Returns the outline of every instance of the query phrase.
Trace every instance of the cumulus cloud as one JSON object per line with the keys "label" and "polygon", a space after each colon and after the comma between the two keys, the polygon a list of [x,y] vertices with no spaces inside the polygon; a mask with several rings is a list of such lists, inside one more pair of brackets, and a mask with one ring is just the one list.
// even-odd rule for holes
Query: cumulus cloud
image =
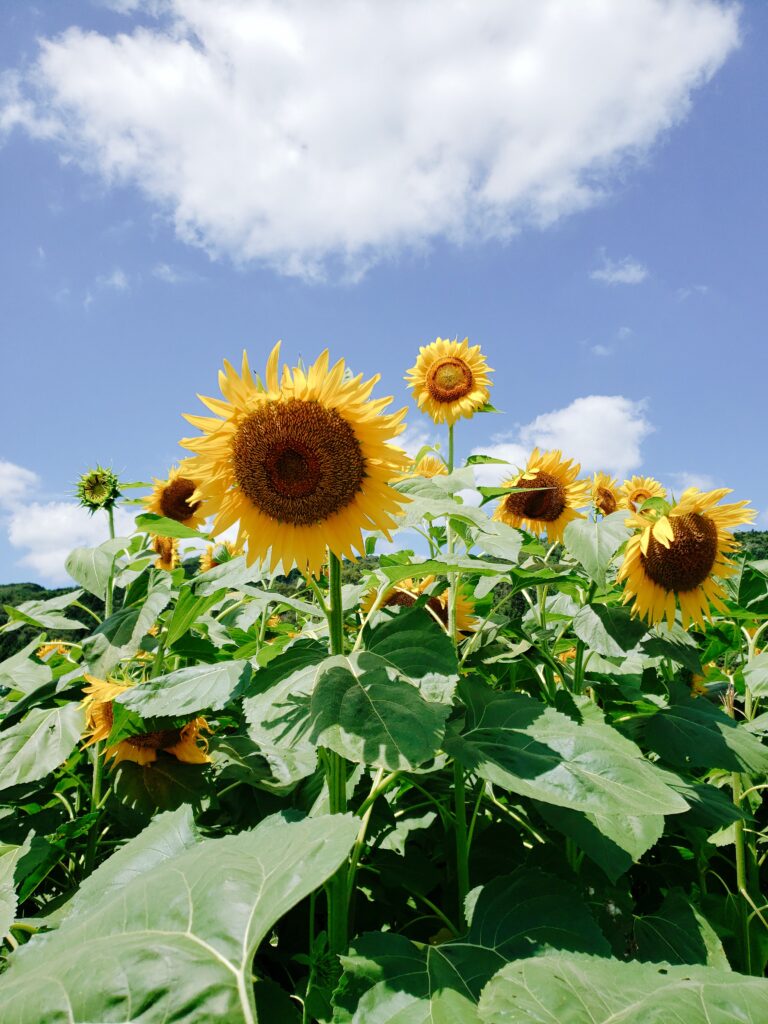
{"label": "cumulus cloud", "polygon": [[[687,114],[693,92],[713,75],[738,43],[738,4],[713,0],[632,0],[578,4],[565,0],[486,0],[481,7],[458,0],[356,0],[328,0],[321,4],[284,3],[279,0],[158,0],[142,4],[142,24],[112,35],[75,28],[40,42],[39,57],[28,70],[6,77],[0,102],[0,123],[7,131],[15,125],[58,144],[66,154],[111,183],[130,182],[173,218],[178,237],[217,255],[266,263],[285,273],[319,277],[336,267],[355,277],[374,261],[405,246],[422,246],[439,237],[457,241],[508,237],[525,225],[545,225],[599,200],[611,185],[611,176]],[[112,8],[134,11],[141,0],[107,0]],[[631,264],[618,268],[618,281],[642,273]]]}
{"label": "cumulus cloud", "polygon": [[439,446],[439,435],[433,430],[429,430],[420,425],[409,425],[398,438],[394,442],[397,446],[401,448],[410,456],[414,458],[422,448],[427,446],[432,447]]}
{"label": "cumulus cloud", "polygon": [[704,491],[713,489],[716,485],[713,477],[707,474],[685,471],[681,472],[673,473],[669,475],[673,482],[674,490],[679,493],[690,487],[696,487]]}
{"label": "cumulus cloud", "polygon": [[4,509],[13,508],[21,501],[38,487],[40,482],[38,475],[32,471],[6,460],[0,459],[0,508]]}
{"label": "cumulus cloud", "polygon": [[97,283],[101,288],[118,291],[125,291],[129,289],[130,283],[128,276],[121,268],[117,267],[109,274],[98,277]]}
{"label": "cumulus cloud", "polygon": [[618,284],[633,285],[641,283],[648,277],[648,269],[641,263],[629,256],[615,261],[603,254],[601,266],[591,271],[590,278],[607,284]]}
{"label": "cumulus cloud", "polygon": [[495,486],[512,473],[513,468],[524,466],[533,447],[562,450],[565,456],[580,462],[583,473],[602,470],[624,477],[641,464],[641,443],[654,428],[647,418],[644,403],[621,396],[588,396],[575,400],[564,408],[543,414],[517,430],[515,440],[505,440],[473,450],[473,454],[485,454],[507,461],[511,466],[488,465],[476,467],[477,484]]}

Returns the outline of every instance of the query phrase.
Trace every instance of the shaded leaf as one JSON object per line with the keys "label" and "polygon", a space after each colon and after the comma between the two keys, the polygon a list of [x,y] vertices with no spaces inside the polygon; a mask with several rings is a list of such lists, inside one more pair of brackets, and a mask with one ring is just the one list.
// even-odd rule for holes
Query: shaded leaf
{"label": "shaded leaf", "polygon": [[243,693],[251,677],[251,666],[245,661],[229,661],[211,664],[195,665],[149,679],[119,695],[117,702],[144,718],[182,716],[205,710],[220,710],[230,701]]}
{"label": "shaded leaf", "polygon": [[702,964],[728,971],[730,967],[717,934],[700,911],[695,908],[681,890],[674,890],[669,893],[657,912],[635,918],[634,931],[638,960],[658,963],[663,962],[673,964]]}
{"label": "shaded leaf", "polygon": [[36,708],[30,711],[22,721],[0,733],[0,790],[41,779],[58,767],[67,759],[79,739],[84,727],[84,712],[76,702],[62,706],[51,708]]}
{"label": "shaded leaf", "polygon": [[639,620],[631,617],[630,613],[622,607],[599,604],[582,606],[573,618],[573,631],[589,648],[604,656],[611,657],[620,657],[635,647],[640,639],[647,631],[647,627]]}

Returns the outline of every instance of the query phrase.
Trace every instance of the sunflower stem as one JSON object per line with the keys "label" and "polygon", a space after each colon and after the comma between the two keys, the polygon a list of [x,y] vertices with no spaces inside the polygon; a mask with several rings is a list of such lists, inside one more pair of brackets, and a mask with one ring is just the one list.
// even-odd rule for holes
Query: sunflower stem
{"label": "sunflower stem", "polygon": [[[109,618],[112,614],[113,604],[113,587],[114,565],[114,554],[108,578],[105,594],[105,620]],[[114,540],[115,536],[114,517],[114,511],[112,506],[109,506],[107,510],[109,535],[110,539]]]}
{"label": "sunflower stem", "polygon": [[[90,808],[92,812],[99,812],[101,803],[102,768],[101,747],[101,741],[96,741],[91,748],[92,763],[93,767]],[[88,837],[83,869],[83,877],[89,876],[94,869],[99,832],[99,819],[92,824]]]}
{"label": "sunflower stem", "polygon": [[[348,941],[349,896],[348,889],[349,865],[345,862],[327,882],[328,928],[330,953],[340,954],[346,950]],[[343,613],[341,579],[341,564],[339,558],[329,550],[329,617],[330,651],[332,655],[344,655]],[[330,814],[344,814],[347,809],[346,782],[347,778],[346,762],[336,751],[328,750],[324,759],[329,800]]]}

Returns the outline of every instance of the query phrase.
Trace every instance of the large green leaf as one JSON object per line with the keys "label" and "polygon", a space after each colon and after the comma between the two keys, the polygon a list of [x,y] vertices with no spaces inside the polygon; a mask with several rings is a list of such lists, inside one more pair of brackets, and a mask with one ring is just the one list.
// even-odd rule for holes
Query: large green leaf
{"label": "large green leaf", "polygon": [[65,569],[80,586],[103,601],[105,596],[117,553],[129,544],[129,539],[110,540],[95,548],[79,547],[70,552],[65,562]]}
{"label": "large green leaf", "polygon": [[[108,876],[104,893],[96,884],[56,931],[35,937],[9,960],[9,968],[0,982],[4,1024],[39,1024],[43,1021],[83,1024],[106,1020],[148,1024],[172,1020],[177,1024],[200,1024],[205,1021],[257,1022],[251,977],[252,958],[267,932],[287,911],[326,880],[347,857],[360,823],[351,816],[336,815],[291,822],[276,814],[251,831],[188,845],[184,836],[173,835],[160,850],[161,829],[155,827],[150,842],[139,836],[140,854],[134,857],[129,846],[121,852],[121,865]],[[166,822],[178,834],[180,817],[172,815]]]}
{"label": "large green leaf", "polygon": [[621,511],[599,520],[576,519],[571,522],[565,528],[563,542],[566,549],[583,567],[590,578],[601,588],[606,586],[606,571],[618,549],[630,535],[630,530],[623,524],[628,514]]}
{"label": "large green leaf", "polygon": [[230,661],[211,664],[195,665],[153,678],[126,691],[117,698],[117,702],[144,718],[181,716],[204,710],[220,710],[234,697],[242,694],[251,677],[250,664],[242,661]]}
{"label": "large green leaf", "polygon": [[226,592],[222,589],[216,590],[207,595],[196,595],[189,585],[182,588],[167,627],[166,643],[169,647],[182,637],[190,628],[194,622],[216,604],[220,597]]}
{"label": "large green leaf", "polygon": [[143,513],[136,517],[136,530],[144,531],[157,536],[185,539],[196,539],[211,540],[210,535],[185,526],[181,523],[169,518],[161,516],[155,513]]}
{"label": "large green leaf", "polygon": [[0,663],[0,687],[18,691],[27,696],[52,679],[52,673],[50,667],[31,660],[30,655],[39,648],[42,637],[38,636],[22,649]]}
{"label": "large green leaf", "polygon": [[386,619],[365,634],[365,648],[388,662],[400,674],[416,685],[426,700],[451,703],[458,678],[458,664],[455,648],[444,629],[423,608],[402,608],[392,619]]}
{"label": "large green leaf", "polygon": [[75,702],[57,707],[32,709],[22,721],[0,733],[0,790],[21,784],[40,780],[64,762],[72,751],[84,728],[84,714],[82,708]]}
{"label": "large green leaf", "polygon": [[31,838],[29,836],[23,845],[8,845],[0,842],[0,943],[4,940],[15,918],[17,904],[17,900],[14,876],[17,863],[22,856],[28,851]]}
{"label": "large green leaf", "polygon": [[316,748],[310,737],[310,698],[315,682],[317,667],[326,655],[326,648],[316,640],[300,640],[254,674],[252,684],[255,694],[245,699],[243,705],[250,737],[257,744],[268,763],[277,782],[286,785],[312,774],[316,765]]}
{"label": "large green leaf", "polygon": [[483,986],[505,962],[555,949],[564,949],[609,955],[608,944],[576,890],[562,879],[536,870],[520,869],[470,893],[467,903],[471,924],[466,937],[437,945],[419,948],[400,935],[381,933],[364,935],[356,941],[349,955],[342,958],[346,973],[337,1000],[336,1023],[342,1024],[477,1024],[476,1004]]}
{"label": "large green leaf", "polygon": [[319,669],[310,704],[313,740],[319,745],[328,747],[350,760],[363,764],[385,767],[391,770],[415,768],[431,759],[439,749],[450,705],[441,702],[424,700],[418,688],[388,660],[367,650],[347,656],[336,656],[325,660]]}
{"label": "large green leaf", "polygon": [[644,758],[639,748],[612,728],[590,716],[579,722],[522,694],[494,692],[481,683],[467,681],[461,684],[461,693],[468,705],[466,725],[463,732],[446,735],[444,749],[466,768],[496,785],[526,797],[594,814],[621,815],[673,814],[685,811],[688,804],[668,785],[666,775]]}
{"label": "large green leaf", "polygon": [[681,890],[673,890],[668,894],[660,908],[654,913],[636,918],[634,926],[637,960],[678,964],[701,964],[726,970],[730,967],[717,934],[701,912],[694,907]]}
{"label": "large green leaf", "polygon": [[673,1024],[760,1024],[768,1019],[768,981],[709,968],[626,963],[583,955],[559,954],[509,963],[486,986],[478,1003],[481,1024]]}
{"label": "large green leaf", "polygon": [[620,657],[634,648],[647,631],[647,627],[637,618],[632,618],[627,610],[618,606],[596,604],[583,606],[573,618],[573,630],[577,637],[583,641],[588,648],[605,657]]}
{"label": "large green leaf", "polygon": [[763,652],[752,659],[744,668],[743,672],[745,684],[748,686],[754,696],[760,698],[768,696],[768,652]]}
{"label": "large green leaf", "polygon": [[8,605],[3,606],[8,616],[8,622],[1,628],[7,632],[29,625],[44,629],[69,630],[80,630],[86,628],[83,623],[62,614],[62,610],[70,605],[82,595],[82,590],[73,590],[62,595],[42,601],[34,600],[22,603],[15,607]]}
{"label": "large green leaf", "polygon": [[121,609],[100,625],[88,639],[83,642],[83,653],[90,672],[98,677],[104,677],[124,658],[130,657],[137,652],[141,641],[171,599],[171,585],[168,573],[156,575],[143,602]]}
{"label": "large green leaf", "polygon": [[765,773],[768,769],[768,746],[726,714],[722,709],[701,698],[691,699],[686,692],[676,702],[652,715],[643,723],[646,743],[672,765],[687,767],[719,768],[752,773]]}

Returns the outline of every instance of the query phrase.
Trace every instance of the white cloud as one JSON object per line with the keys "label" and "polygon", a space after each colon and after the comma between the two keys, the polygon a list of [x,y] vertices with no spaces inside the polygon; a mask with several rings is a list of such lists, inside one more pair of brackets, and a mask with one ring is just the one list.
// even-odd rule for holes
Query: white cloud
{"label": "white cloud", "polygon": [[703,491],[710,490],[715,487],[715,481],[711,475],[685,471],[669,474],[674,483],[674,488],[678,493],[690,487],[696,487]]}
{"label": "white cloud", "polygon": [[473,454],[485,454],[508,461],[512,466],[487,465],[475,467],[477,484],[493,486],[512,474],[513,468],[524,466],[533,447],[562,450],[564,456],[578,461],[584,474],[601,469],[623,477],[640,465],[642,460],[640,448],[642,441],[654,429],[645,414],[645,404],[622,396],[594,396],[577,398],[568,406],[539,416],[519,428],[514,441],[503,441],[473,450]]}
{"label": "white cloud", "polygon": [[0,459],[0,509],[12,508],[35,490],[39,486],[40,480],[37,474],[32,471],[6,460]]}
{"label": "white cloud", "polygon": [[417,455],[421,448],[426,446],[433,447],[439,446],[439,436],[436,432],[428,430],[424,427],[420,425],[408,425],[401,435],[395,439],[394,444],[398,447],[402,448],[407,454],[413,458]]}
{"label": "white cloud", "polygon": [[609,347],[601,344],[597,344],[592,346],[590,350],[594,355],[602,357],[606,357],[611,355],[614,351]]}
{"label": "white cloud", "polygon": [[[284,3],[279,0],[170,0],[141,6],[160,19],[111,36],[75,28],[40,42],[39,60],[24,76],[7,75],[0,104],[0,123],[56,142],[66,154],[110,183],[130,182],[172,217],[179,237],[214,254],[267,263],[285,273],[318,276],[338,267],[354,277],[382,255],[444,237],[456,242],[508,237],[525,225],[545,225],[601,199],[627,160],[642,156],[661,134],[687,116],[693,91],[710,78],[738,43],[738,4],[713,0],[630,0],[581,4],[566,0],[485,0],[481,7],[458,0],[327,1],[321,4]],[[114,9],[135,10],[139,0],[106,0]],[[628,264],[619,274],[639,274]]]}
{"label": "white cloud", "polygon": [[678,288],[676,294],[679,301],[684,301],[692,295],[706,295],[709,291],[709,286],[704,284],[695,284],[690,286]]}
{"label": "white cloud", "polygon": [[111,273],[97,278],[97,283],[101,288],[119,291],[125,291],[129,289],[130,283],[128,276],[121,268],[116,267]]}
{"label": "white cloud", "polygon": [[153,268],[152,273],[154,277],[166,283],[173,284],[183,283],[187,279],[185,274],[167,263],[159,263]]}
{"label": "white cloud", "polygon": [[591,271],[590,278],[607,284],[621,284],[632,285],[641,283],[648,277],[648,270],[644,265],[629,256],[615,261],[610,259],[603,253],[601,266]]}

